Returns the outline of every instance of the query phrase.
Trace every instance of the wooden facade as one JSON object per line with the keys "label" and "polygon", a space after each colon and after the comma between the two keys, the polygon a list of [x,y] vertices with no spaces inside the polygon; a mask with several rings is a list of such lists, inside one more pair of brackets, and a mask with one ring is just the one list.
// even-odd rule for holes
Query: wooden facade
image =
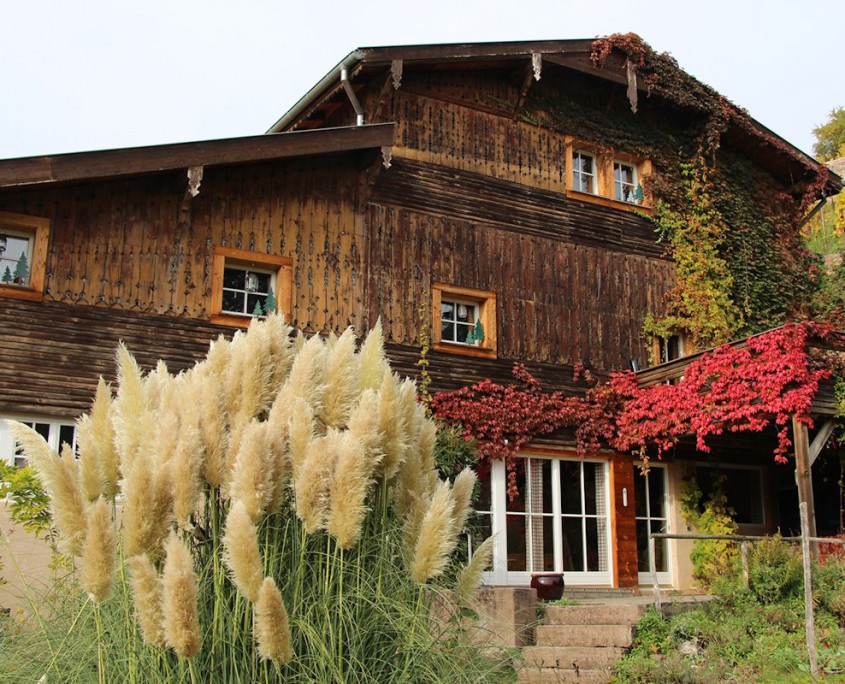
{"label": "wooden facade", "polygon": [[[88,406],[99,374],[112,377],[114,346],[123,339],[147,367],[162,357],[176,371],[202,355],[210,339],[233,328],[212,323],[214,259],[226,250],[270,256],[291,273],[279,305],[296,327],[311,333],[338,332],[351,325],[361,333],[382,317],[390,356],[400,373],[416,374],[422,326],[431,326],[432,285],[438,283],[495,294],[496,347],[493,354],[467,356],[442,345],[430,355],[433,389],[452,389],[487,378],[507,383],[514,362],[523,362],[547,388],[581,393],[586,385],[572,379],[574,366],[583,364],[599,377],[649,359],[650,343],[640,335],[644,317],[663,313],[665,295],[673,286],[674,264],[655,234],[648,208],[569,192],[572,170],[567,164],[578,141],[573,133],[523,115],[528,94],[542,73],[545,94],[565,85],[580,88],[585,111],[624,100],[625,82],[613,71],[595,75],[588,61],[589,40],[544,43],[364,50],[352,73],[367,125],[354,128],[355,111],[336,79],[316,88],[267,135],[235,140],[0,161],[0,211],[47,219],[50,229],[41,302],[0,297],[1,357],[0,414],[26,414],[73,418]],[[616,585],[637,584],[636,522],[626,496],[633,493],[631,460],[608,453]],[[553,453],[571,447],[571,435],[561,434],[535,445]],[[630,124],[649,131],[655,120],[649,113]],[[188,190],[188,177],[202,173],[197,196]],[[798,161],[780,161],[791,171]]]}

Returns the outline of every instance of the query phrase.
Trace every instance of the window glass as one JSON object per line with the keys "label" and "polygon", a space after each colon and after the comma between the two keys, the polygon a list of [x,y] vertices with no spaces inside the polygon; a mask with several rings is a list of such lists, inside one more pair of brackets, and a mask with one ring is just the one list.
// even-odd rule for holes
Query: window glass
{"label": "window glass", "polygon": [[472,345],[476,345],[480,342],[476,337],[478,318],[478,305],[474,303],[455,301],[441,300],[441,341]]}
{"label": "window glass", "polygon": [[760,525],[764,523],[764,517],[762,493],[762,478],[761,471],[755,468],[727,467],[719,469],[711,466],[698,466],[696,470],[696,479],[702,492],[702,505],[711,498],[716,491],[721,488],[726,498],[727,506],[734,511],[734,520],[740,524]]}
{"label": "window glass", "polygon": [[578,191],[593,194],[595,194],[595,178],[593,157],[581,152],[575,152],[573,156],[573,188]]}
{"label": "window glass", "polygon": [[0,285],[16,285],[26,287],[30,285],[33,237],[19,234],[1,233],[0,238]]}
{"label": "window glass", "polygon": [[273,286],[273,278],[271,273],[233,266],[226,266],[224,270],[222,298],[222,312],[248,316],[264,315],[269,308],[275,307],[273,300],[268,307],[268,296]]}
{"label": "window glass", "polygon": [[637,190],[638,188],[636,180],[634,167],[628,164],[618,162],[614,162],[614,195],[616,200],[635,204],[639,202],[638,194]]}

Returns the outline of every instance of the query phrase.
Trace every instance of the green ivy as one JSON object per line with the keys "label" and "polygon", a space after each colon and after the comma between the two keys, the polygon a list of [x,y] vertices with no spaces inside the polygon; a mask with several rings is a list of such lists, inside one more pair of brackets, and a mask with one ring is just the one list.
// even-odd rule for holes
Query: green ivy
{"label": "green ivy", "polygon": [[[734,535],[739,527],[732,517],[733,512],[728,506],[721,484],[725,480],[723,475],[711,498],[702,502],[703,494],[696,481],[691,479],[684,482],[680,498],[682,516],[686,524],[695,527],[699,535]],[[693,575],[708,587],[721,580],[734,574],[738,553],[735,543],[725,540],[696,540],[691,557],[693,564]]]}

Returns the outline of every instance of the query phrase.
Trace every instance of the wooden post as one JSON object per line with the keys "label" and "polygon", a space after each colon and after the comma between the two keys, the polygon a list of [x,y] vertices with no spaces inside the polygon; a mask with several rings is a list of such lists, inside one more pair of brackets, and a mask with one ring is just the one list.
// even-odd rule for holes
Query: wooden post
{"label": "wooden post", "polygon": [[808,507],[806,501],[799,504],[801,524],[802,550],[804,581],[805,623],[806,639],[809,657],[811,674],[815,677],[818,672],[812,589],[810,542]]}
{"label": "wooden post", "polygon": [[[797,415],[793,415],[793,435],[796,460],[796,480],[799,497],[799,504],[806,504],[808,520],[807,537],[816,537],[816,528],[809,446],[808,427]],[[814,556],[816,545],[812,544],[811,549]],[[802,528],[802,536],[805,534]]]}
{"label": "wooden post", "polygon": [[749,587],[749,573],[748,550],[748,541],[742,541],[741,546],[741,552],[742,572],[744,585],[747,590]]}
{"label": "wooden post", "polygon": [[655,538],[650,535],[648,542],[649,565],[653,586],[655,610],[660,614],[662,613],[662,609],[659,584],[657,575],[656,562],[656,557]]}

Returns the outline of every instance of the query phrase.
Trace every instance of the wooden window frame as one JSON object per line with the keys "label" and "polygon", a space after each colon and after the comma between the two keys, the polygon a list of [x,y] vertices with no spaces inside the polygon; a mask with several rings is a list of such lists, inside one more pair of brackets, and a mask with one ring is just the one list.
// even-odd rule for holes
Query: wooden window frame
{"label": "wooden window frame", "polygon": [[[635,204],[615,199],[614,174],[614,163],[620,163],[633,167],[637,181],[641,184],[643,179],[652,174],[652,164],[650,160],[641,158],[616,150],[607,150],[577,140],[567,135],[565,149],[565,194],[569,198],[631,212],[639,212],[650,216],[654,213],[650,198],[647,193],[642,204]],[[574,155],[580,154],[593,157],[595,194],[574,189]]]}
{"label": "wooden window frame", "polygon": [[222,304],[224,270],[228,264],[274,273],[274,293],[277,305],[277,311],[284,313],[285,317],[290,321],[292,292],[292,260],[288,257],[260,253],[239,249],[223,247],[215,247],[212,265],[212,275],[210,319],[212,323],[243,328],[248,327],[253,318],[252,316],[240,315],[223,311]]}
{"label": "wooden window frame", "polygon": [[0,283],[0,297],[33,301],[42,301],[43,297],[46,277],[46,264],[49,245],[50,227],[50,220],[46,218],[0,211],[0,235],[6,230],[11,233],[22,233],[32,236],[32,253],[29,282],[28,286],[8,285]]}
{"label": "wooden window frame", "polygon": [[[438,351],[453,354],[485,358],[495,358],[497,354],[496,315],[496,292],[481,290],[442,283],[432,283],[432,310],[433,348]],[[478,308],[478,316],[484,330],[485,337],[483,346],[474,346],[452,341],[442,341],[441,336],[440,316],[442,299],[452,299],[475,304]]]}

